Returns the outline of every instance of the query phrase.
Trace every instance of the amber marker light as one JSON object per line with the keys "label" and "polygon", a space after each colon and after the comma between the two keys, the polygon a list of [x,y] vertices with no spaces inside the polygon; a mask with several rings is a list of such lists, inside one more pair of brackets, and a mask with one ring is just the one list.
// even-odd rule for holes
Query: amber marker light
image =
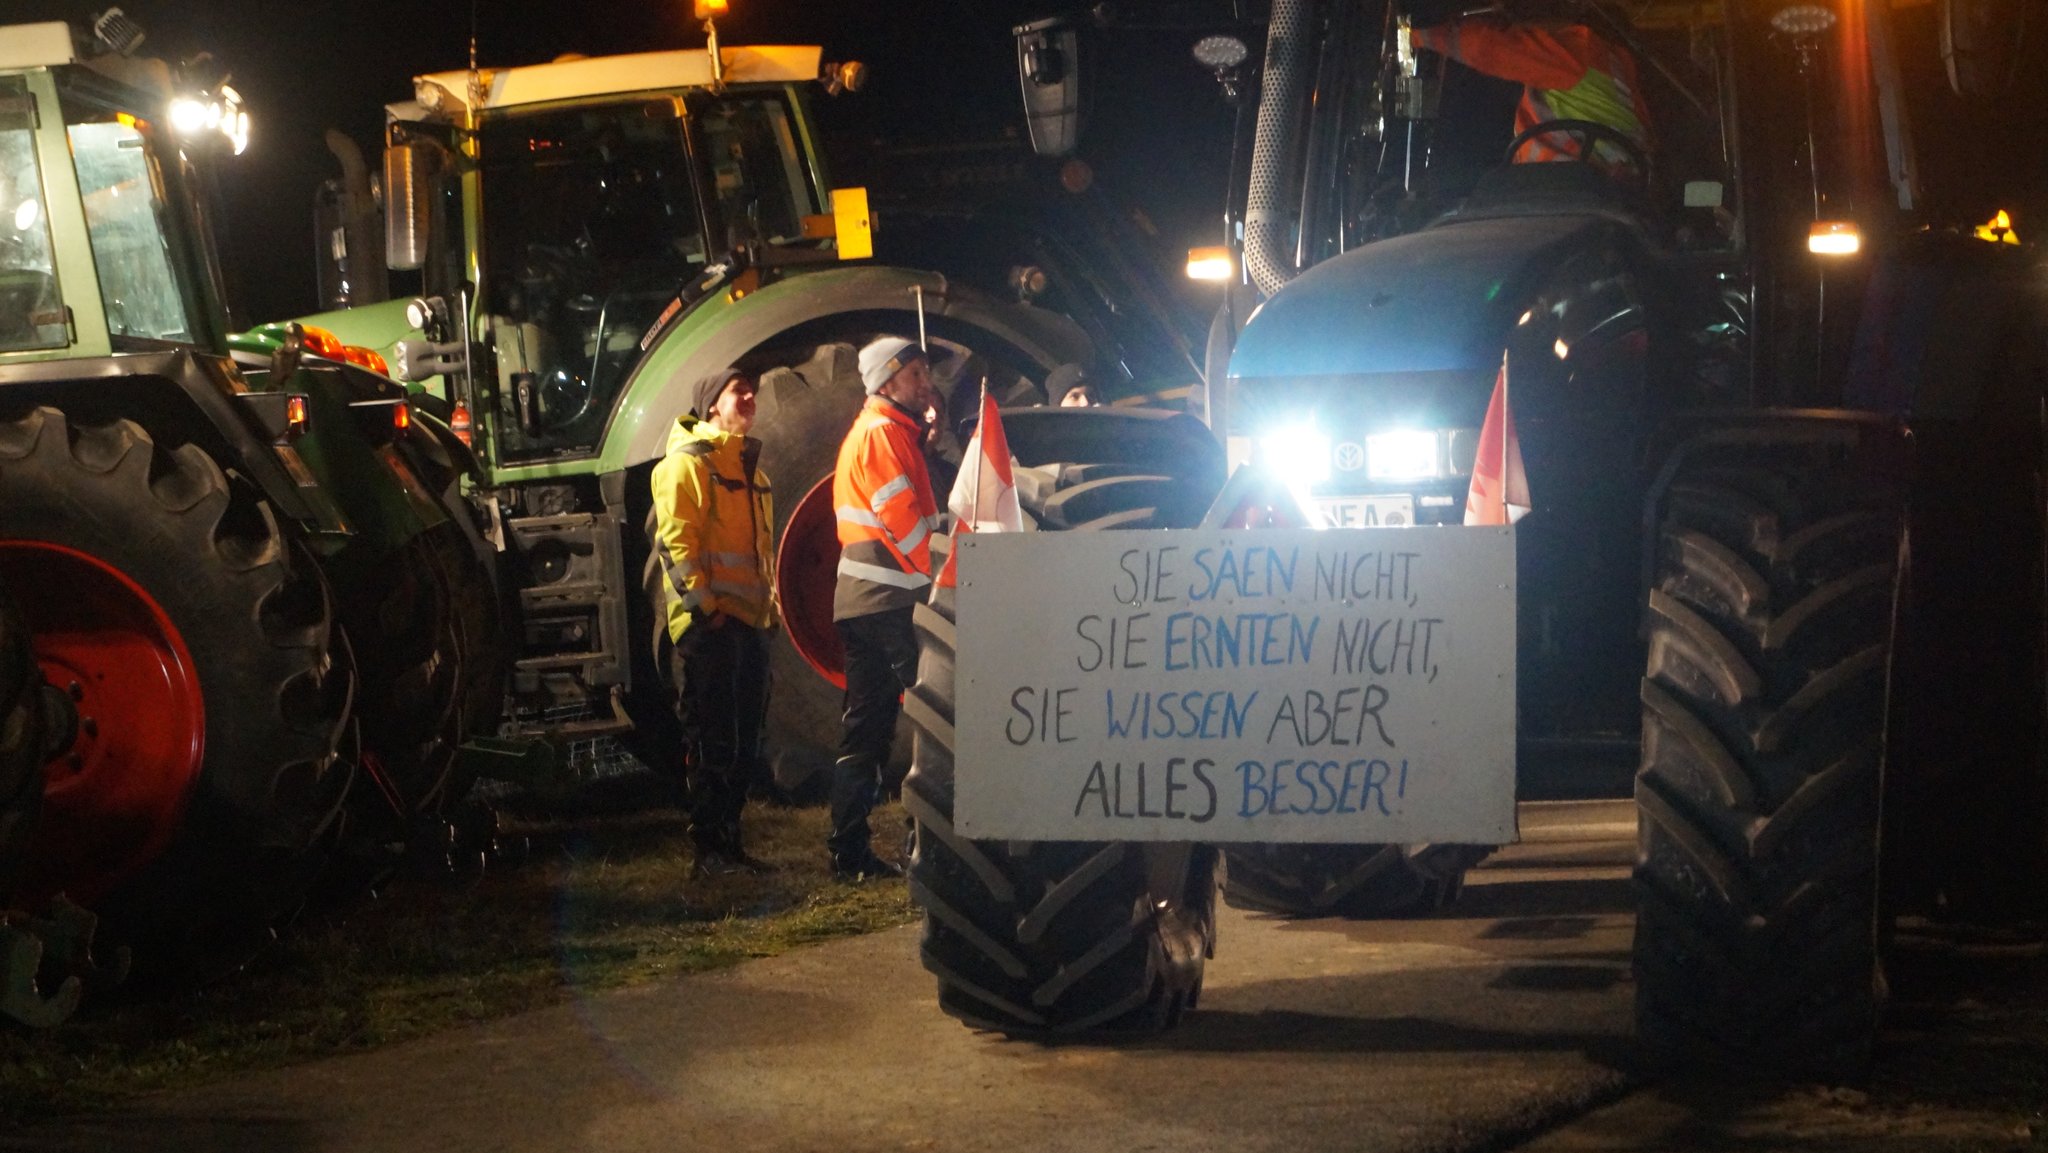
{"label": "amber marker light", "polygon": [[728,10],[728,0],[694,0],[695,17],[700,20],[707,19],[726,14]]}
{"label": "amber marker light", "polygon": [[294,395],[288,398],[286,407],[287,431],[289,435],[298,435],[304,432],[309,419],[309,411],[307,397]]}
{"label": "amber marker light", "polygon": [[410,428],[412,421],[409,403],[401,401],[393,407],[392,416],[392,423],[395,431],[403,432]]}
{"label": "amber marker light", "polygon": [[1854,222],[1842,221],[1817,221],[1811,225],[1808,242],[1809,251],[1814,254],[1828,256],[1843,256],[1854,255],[1860,251],[1860,233]]}
{"label": "amber marker light", "polygon": [[1190,248],[1187,256],[1186,275],[1190,280],[1217,282],[1229,281],[1235,274],[1235,263],[1230,249],[1223,246]]}
{"label": "amber marker light", "polygon": [[326,329],[306,324],[302,329],[304,346],[306,350],[314,355],[333,360],[345,360],[345,350],[343,343],[335,333]]}
{"label": "amber marker light", "polygon": [[2013,227],[2009,213],[2001,208],[1990,221],[1974,228],[1974,236],[1978,239],[1993,243],[2016,244],[2021,243]]}

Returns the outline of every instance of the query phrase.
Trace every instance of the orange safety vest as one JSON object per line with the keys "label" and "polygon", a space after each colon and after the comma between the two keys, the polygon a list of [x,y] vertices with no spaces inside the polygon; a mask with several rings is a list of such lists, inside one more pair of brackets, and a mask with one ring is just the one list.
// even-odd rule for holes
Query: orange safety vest
{"label": "orange safety vest", "polygon": [[[1487,75],[1520,83],[1525,89],[1514,120],[1517,134],[1545,121],[1564,119],[1588,120],[1614,128],[1648,151],[1650,147],[1650,120],[1633,58],[1582,25],[1535,26],[1470,19],[1442,26],[1413,29],[1412,42]],[[1561,134],[1534,139],[1522,146],[1514,159],[1516,163],[1578,160],[1575,139]],[[1610,147],[1604,151],[1596,145],[1595,152],[1601,159],[1618,161],[1622,158]]]}
{"label": "orange safety vest", "polygon": [[671,430],[664,457],[653,469],[651,484],[659,546],[656,550],[663,571],[667,626],[671,640],[679,641],[694,622],[693,609],[706,617],[721,612],[757,629],[775,624],[774,555],[771,548],[772,494],[767,475],[756,467],[761,442],[715,428],[693,416],[684,415]]}
{"label": "orange safety vest", "polygon": [[931,583],[930,535],[936,525],[937,511],[921,449],[923,427],[911,413],[884,397],[870,396],[841,445],[832,485],[841,552],[834,598],[833,619],[843,620],[916,604]]}

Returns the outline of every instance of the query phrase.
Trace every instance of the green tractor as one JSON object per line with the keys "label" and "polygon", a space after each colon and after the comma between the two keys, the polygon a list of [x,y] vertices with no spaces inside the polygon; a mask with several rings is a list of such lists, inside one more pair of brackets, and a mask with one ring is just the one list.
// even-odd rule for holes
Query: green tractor
{"label": "green tractor", "polygon": [[403,845],[463,794],[477,763],[462,747],[500,708],[505,661],[488,553],[456,489],[470,462],[461,441],[411,404],[369,355],[316,331],[291,328],[235,361],[203,188],[207,167],[246,142],[247,114],[223,78],[179,76],[161,62],[131,55],[140,33],[114,10],[86,30],[57,22],[8,27],[0,87],[0,409],[0,578],[23,610],[49,703],[40,823],[23,849],[0,816],[0,859],[23,854],[15,900],[32,910],[63,895],[99,916],[101,927],[159,972],[219,972],[296,911],[338,859],[370,871],[389,869]]}
{"label": "green tractor", "polygon": [[[350,307],[305,319],[387,355],[422,407],[468,429],[483,470],[475,493],[492,511],[492,531],[521,614],[511,691],[513,731],[568,742],[616,737],[651,765],[671,764],[679,748],[663,667],[659,567],[650,550],[650,472],[699,374],[735,363],[759,372],[762,466],[777,489],[778,590],[787,626],[774,651],[777,778],[792,785],[827,764],[838,734],[840,655],[829,612],[838,548],[827,480],[838,444],[864,399],[853,354],[880,333],[922,336],[951,353],[940,447],[957,455],[956,419],[970,416],[984,384],[1007,403],[1038,403],[1049,370],[1096,355],[1085,331],[1063,315],[968,288],[941,275],[872,262],[864,190],[832,189],[810,102],[814,91],[858,88],[861,66],[826,63],[818,47],[719,47],[709,21],[710,47],[421,75],[412,100],[388,106],[383,166],[384,250],[369,234],[368,168],[331,136],[344,165],[343,197],[323,221],[336,262],[321,277]],[[379,265],[419,279],[416,298],[382,300]]]}

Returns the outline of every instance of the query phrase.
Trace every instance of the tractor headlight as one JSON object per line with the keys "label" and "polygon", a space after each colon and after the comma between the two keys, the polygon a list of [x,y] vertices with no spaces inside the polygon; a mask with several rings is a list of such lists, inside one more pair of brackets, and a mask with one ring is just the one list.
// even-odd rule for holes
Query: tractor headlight
{"label": "tractor headlight", "polygon": [[1259,439],[1260,461],[1294,485],[1314,485],[1327,481],[1331,474],[1331,442],[1329,437],[1309,425],[1297,425],[1269,432]]}
{"label": "tractor headlight", "polygon": [[1371,435],[1366,438],[1366,467],[1368,477],[1373,480],[1393,480],[1437,477],[1443,473],[1439,434],[1433,431],[1402,430]]}

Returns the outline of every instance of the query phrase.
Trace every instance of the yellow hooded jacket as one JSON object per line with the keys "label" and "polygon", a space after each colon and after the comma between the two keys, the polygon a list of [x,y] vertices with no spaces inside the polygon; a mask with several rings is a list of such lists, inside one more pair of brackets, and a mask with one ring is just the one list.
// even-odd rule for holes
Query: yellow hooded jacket
{"label": "yellow hooded jacket", "polygon": [[772,496],[769,479],[757,466],[761,442],[718,429],[687,414],[672,428],[664,456],[651,473],[670,639],[679,641],[695,621],[721,612],[758,629],[772,627],[778,618],[774,597],[774,557],[771,550]]}

